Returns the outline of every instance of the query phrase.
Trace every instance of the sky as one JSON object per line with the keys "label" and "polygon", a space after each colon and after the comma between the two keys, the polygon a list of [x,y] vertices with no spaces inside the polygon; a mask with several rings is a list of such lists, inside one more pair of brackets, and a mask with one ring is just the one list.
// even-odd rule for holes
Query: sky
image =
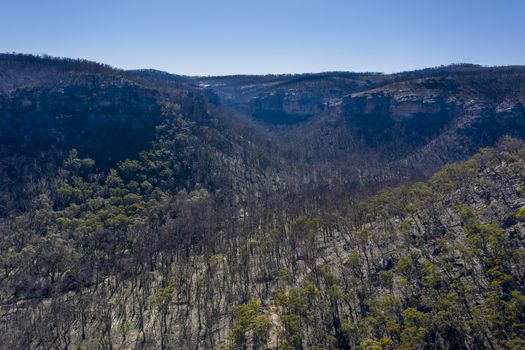
{"label": "sky", "polygon": [[525,0],[519,0],[85,0],[0,0],[0,52],[15,52],[88,59],[125,69],[150,68],[186,75],[205,75],[291,73],[331,71],[369,71],[389,73],[455,63],[474,63],[484,65],[525,64]]}

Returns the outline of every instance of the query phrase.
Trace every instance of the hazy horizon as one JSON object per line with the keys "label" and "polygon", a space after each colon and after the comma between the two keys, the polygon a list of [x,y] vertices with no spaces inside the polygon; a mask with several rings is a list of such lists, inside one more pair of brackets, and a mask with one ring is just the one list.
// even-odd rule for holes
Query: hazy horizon
{"label": "hazy horizon", "polygon": [[[389,72],[379,71],[361,71],[339,70],[309,71],[311,72],[289,72],[267,73],[235,73],[214,75],[216,74],[198,75],[182,74],[175,72],[148,67],[124,68],[109,64],[100,61],[88,60],[99,64],[108,65],[112,68],[126,71],[141,70],[150,70],[162,72],[180,76],[193,77],[211,77],[234,76],[277,76],[314,74],[342,73],[359,74],[379,74],[388,75],[427,69],[433,69],[443,67],[466,65],[478,66],[484,68],[500,67],[525,66],[525,64],[515,65],[483,65],[471,62],[456,62],[418,68],[408,69],[400,71]],[[81,57],[54,56],[46,53],[18,52],[0,52],[0,54],[25,55],[44,58],[59,59],[86,60],[85,58]]]}
{"label": "hazy horizon", "polygon": [[485,66],[520,65],[525,64],[525,47],[522,43],[525,32],[525,26],[521,25],[521,16],[525,11],[525,3],[517,0],[496,3],[489,0],[471,2],[406,0],[393,3],[385,0],[369,1],[301,1],[297,0],[254,2],[236,0],[220,1],[202,0],[169,2],[165,1],[114,1],[107,3],[97,0],[86,3],[72,3],[65,0],[40,1],[28,0],[4,5],[0,18],[0,29],[7,34],[0,38],[0,51],[85,59],[107,64],[122,69],[155,69],[181,75],[202,76],[249,74],[293,74],[337,71],[393,73],[459,63],[470,63]]}

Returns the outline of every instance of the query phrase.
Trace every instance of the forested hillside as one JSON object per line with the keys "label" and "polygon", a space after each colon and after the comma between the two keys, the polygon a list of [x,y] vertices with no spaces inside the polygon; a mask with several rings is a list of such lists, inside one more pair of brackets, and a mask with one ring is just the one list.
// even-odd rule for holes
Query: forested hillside
{"label": "forested hillside", "polygon": [[488,68],[462,65],[388,75],[372,73],[332,73],[276,76],[186,77],[150,70],[124,71],[86,61],[19,55],[1,55],[0,66],[0,349],[525,349],[525,152],[525,71],[523,67]]}

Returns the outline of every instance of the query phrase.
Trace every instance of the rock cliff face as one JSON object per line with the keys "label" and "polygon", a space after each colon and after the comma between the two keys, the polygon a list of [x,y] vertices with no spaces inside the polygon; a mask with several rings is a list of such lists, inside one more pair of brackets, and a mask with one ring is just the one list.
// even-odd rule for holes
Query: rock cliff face
{"label": "rock cliff face", "polygon": [[326,106],[321,99],[314,95],[291,90],[284,91],[281,90],[267,94],[260,95],[252,100],[248,109],[254,117],[268,123],[277,124],[293,124],[305,121],[317,114],[321,114],[326,110]]}
{"label": "rock cliff face", "polygon": [[[513,70],[480,70],[462,74],[436,70],[425,78],[399,75],[395,77],[375,77],[376,81],[367,86],[359,85],[360,92],[350,92],[341,97],[335,95],[328,98],[324,110],[307,121],[276,132],[277,137],[285,140],[286,146],[296,154],[302,154],[310,162],[323,162],[327,159],[334,162],[358,165],[345,169],[345,177],[356,179],[358,183],[377,182],[399,178],[410,179],[427,177],[447,163],[466,159],[481,147],[494,145],[498,139],[507,134],[522,138],[525,134],[522,109],[525,101],[524,94],[525,75],[520,67]],[[366,178],[355,176],[359,173],[367,173]],[[338,169],[344,169],[344,165],[337,165]],[[380,86],[370,88],[374,84]]]}
{"label": "rock cliff face", "polygon": [[354,128],[359,136],[365,139],[368,146],[373,147],[396,148],[401,156],[406,145],[416,148],[424,145],[442,133],[445,128],[451,124],[459,109],[457,105],[448,104],[440,97],[431,98],[412,95],[394,96],[387,94],[373,92],[359,94],[343,99],[340,113],[346,116],[348,124]]}
{"label": "rock cliff face", "polygon": [[155,135],[155,126],[160,124],[162,116],[155,92],[129,84],[121,85],[107,84],[103,81],[94,78],[92,82],[53,88],[48,90],[18,90],[6,96],[0,97],[0,107],[3,114],[0,124],[2,155],[17,152],[29,155],[33,155],[53,149],[68,151],[72,148],[80,149],[97,161],[98,164],[106,168],[126,158],[135,156],[138,151],[148,148]]}
{"label": "rock cliff face", "polygon": [[373,85],[372,81],[379,78],[379,75],[369,74],[335,73],[270,76],[250,76],[228,77],[195,78],[191,81],[201,87],[214,91],[219,97],[223,103],[270,125],[291,125],[306,121],[313,117],[321,115],[328,111],[330,104],[339,99],[350,92],[362,90]]}

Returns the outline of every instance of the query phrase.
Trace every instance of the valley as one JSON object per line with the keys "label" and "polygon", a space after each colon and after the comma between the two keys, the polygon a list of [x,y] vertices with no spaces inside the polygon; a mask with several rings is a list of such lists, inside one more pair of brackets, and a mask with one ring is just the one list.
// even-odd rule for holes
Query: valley
{"label": "valley", "polygon": [[525,347],[525,143],[525,66],[486,67],[462,64],[391,74],[340,72],[289,75],[192,77],[151,70],[123,70],[88,61],[15,54],[0,54],[0,328],[0,349],[457,349],[520,349]]}

